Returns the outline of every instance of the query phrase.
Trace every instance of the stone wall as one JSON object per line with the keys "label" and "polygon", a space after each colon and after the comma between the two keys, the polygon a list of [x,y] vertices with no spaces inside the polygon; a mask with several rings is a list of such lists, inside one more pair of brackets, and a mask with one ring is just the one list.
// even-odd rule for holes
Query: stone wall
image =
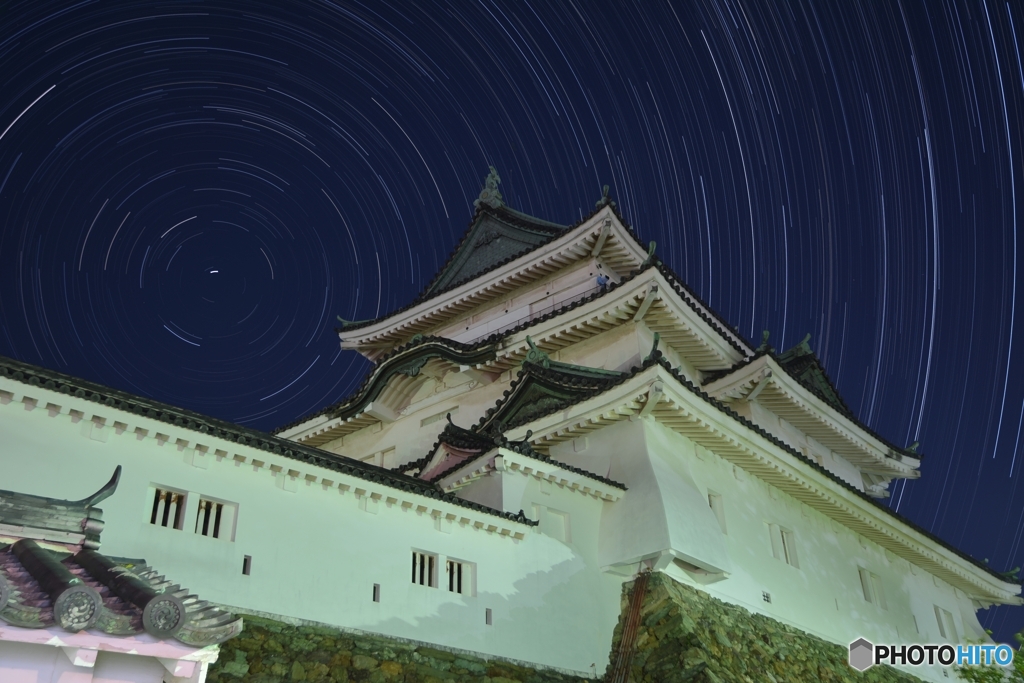
{"label": "stone wall", "polygon": [[[847,665],[847,650],[772,619],[723,602],[657,572],[650,577],[641,615],[629,680],[633,683],[803,683],[811,680],[826,683],[920,683],[917,678],[882,665],[860,674]],[[346,683],[350,681],[420,683],[513,683],[582,683],[587,680],[551,670],[537,670],[519,663],[429,647],[421,643],[365,634],[356,634],[321,626],[297,626],[246,614],[242,635],[221,645],[220,660],[210,668],[208,683]],[[611,662],[616,660],[632,582],[624,585],[622,615],[611,645]]]}
{"label": "stone wall", "polygon": [[573,683],[587,680],[548,670],[537,670],[504,660],[483,658],[465,653],[432,648],[415,642],[348,632],[321,626],[294,626],[262,617],[244,615],[244,629],[241,635],[221,645],[220,658],[210,667],[207,683],[341,683],[363,681],[370,683],[438,683],[451,681],[457,683]]}
{"label": "stone wall", "polygon": [[[679,583],[659,572],[650,576],[647,595],[643,603],[629,680],[633,683],[770,683],[819,681],[826,683],[862,681],[874,683],[919,683],[919,679],[888,667],[876,666],[860,674],[847,665],[848,648],[827,642],[769,618],[720,601],[703,592]],[[632,582],[624,585],[621,619],[613,637],[612,658],[614,663],[618,650]]]}

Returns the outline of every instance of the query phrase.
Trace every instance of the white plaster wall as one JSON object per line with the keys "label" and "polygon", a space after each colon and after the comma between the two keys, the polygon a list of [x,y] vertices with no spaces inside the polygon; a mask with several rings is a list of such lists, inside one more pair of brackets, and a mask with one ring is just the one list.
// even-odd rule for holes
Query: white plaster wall
{"label": "white plaster wall", "polygon": [[61,648],[53,646],[0,641],[0,683],[162,683],[168,671],[158,661],[150,657],[99,651],[93,666],[75,666]]}
{"label": "white plaster wall", "polygon": [[600,271],[596,260],[589,259],[559,271],[553,275],[514,291],[511,296],[507,296],[496,302],[489,302],[466,313],[443,325],[431,334],[461,341],[469,341],[490,334],[503,327],[514,323],[554,304],[571,298],[595,288],[596,278]]}
{"label": "white plaster wall", "polygon": [[[727,531],[725,543],[732,561],[732,573],[726,580],[704,586],[697,583],[682,570],[668,569],[673,578],[697,587],[722,600],[774,618],[844,646],[861,635],[874,642],[911,643],[941,643],[933,607],[938,604],[954,615],[959,636],[979,637],[983,632],[967,596],[921,569],[892,554],[731,464],[704,448],[695,448],[689,439],[647,419],[648,443],[666,458],[688,458],[695,483],[705,494],[710,489],[723,497]],[[774,523],[795,533],[799,568],[774,558],[766,524]],[[888,609],[866,602],[860,583],[859,566],[881,577]],[[927,674],[935,680],[946,680],[937,669]],[[762,591],[770,592],[772,603],[763,600]],[[915,629],[915,615],[920,632]],[[918,668],[917,675],[927,675]]]}
{"label": "white plaster wall", "polygon": [[[19,401],[0,406],[0,460],[6,473],[3,488],[60,498],[79,499],[99,488],[118,464],[124,466],[119,490],[102,505],[106,522],[102,551],[111,555],[143,558],[175,580],[212,602],[350,627],[586,672],[605,669],[619,603],[619,578],[606,577],[596,570],[596,558],[579,554],[596,543],[571,546],[531,531],[520,541],[457,524],[437,523],[428,515],[380,503],[361,506],[355,495],[298,480],[279,487],[286,477],[212,456],[216,447],[287,466],[292,461],[36,387],[28,387],[41,406],[28,412]],[[437,552],[442,570],[446,556],[477,564],[476,596],[463,596],[411,583],[411,550]],[[195,535],[195,504],[200,493],[239,504],[235,542]],[[155,484],[189,492],[189,511],[182,531],[150,525],[150,486]],[[139,440],[131,430],[118,435],[110,426],[96,431],[88,421],[95,410],[109,421],[148,425],[150,436]],[[211,455],[194,459],[190,448],[177,449],[178,439],[200,440],[211,447]],[[64,413],[51,418],[44,406],[49,402],[62,406]],[[66,413],[69,406],[86,413],[76,425]],[[241,575],[244,555],[252,556],[251,576]],[[381,585],[381,603],[372,602],[372,584]],[[484,609],[493,609],[493,626],[484,626]],[[172,437],[162,446],[152,435],[158,431]],[[12,382],[0,389],[23,391]],[[322,471],[337,481],[344,476]],[[317,468],[294,464],[307,472]]]}

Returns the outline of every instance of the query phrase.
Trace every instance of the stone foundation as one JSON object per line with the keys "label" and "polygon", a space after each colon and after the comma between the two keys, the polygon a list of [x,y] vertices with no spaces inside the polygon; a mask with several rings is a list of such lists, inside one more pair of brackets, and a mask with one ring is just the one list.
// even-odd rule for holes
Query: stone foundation
{"label": "stone foundation", "polygon": [[[888,667],[878,666],[860,674],[847,665],[847,649],[807,634],[772,619],[723,602],[657,572],[649,577],[647,596],[643,601],[629,681],[635,683],[803,683],[813,681],[825,683],[919,683],[920,679]],[[582,683],[588,680],[552,670],[530,668],[524,664],[431,647],[424,644],[368,634],[356,634],[322,626],[292,625],[258,616],[244,616],[244,633],[221,645],[220,659],[210,669],[207,683],[346,683],[350,681],[418,683]],[[611,662],[616,662],[631,583],[624,585],[622,615],[611,645]]]}
{"label": "stone foundation", "polygon": [[[878,666],[861,673],[849,668],[847,648],[827,642],[769,618],[723,602],[691,587],[679,583],[659,572],[650,576],[647,595],[643,603],[629,680],[633,683],[770,683],[819,681],[825,683],[862,681],[874,683],[919,683],[920,679],[888,667]],[[622,618],[615,631],[612,647],[613,667],[618,651],[632,583],[625,584],[622,602]]]}
{"label": "stone foundation", "polygon": [[321,626],[296,626],[261,617],[244,615],[244,629],[241,635],[222,644],[219,660],[209,668],[207,683],[341,683],[364,681],[371,683],[399,682],[404,683],[478,682],[495,683],[575,683],[588,680],[549,670],[537,670],[515,663],[492,658],[486,659],[464,653],[432,648],[415,642],[365,634],[356,634]]}

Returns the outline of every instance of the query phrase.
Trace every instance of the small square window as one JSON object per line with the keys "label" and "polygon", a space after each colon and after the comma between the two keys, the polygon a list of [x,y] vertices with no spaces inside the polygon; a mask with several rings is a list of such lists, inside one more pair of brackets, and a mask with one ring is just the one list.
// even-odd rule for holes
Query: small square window
{"label": "small square window", "polygon": [[771,603],[772,601],[771,596],[769,592],[763,591],[762,593],[762,597],[763,601],[767,603]]}
{"label": "small square window", "polygon": [[186,493],[160,487],[153,487],[150,521],[152,525],[181,530],[184,519]]}
{"label": "small square window", "polygon": [[437,588],[437,555],[414,550],[412,553],[412,583]]}

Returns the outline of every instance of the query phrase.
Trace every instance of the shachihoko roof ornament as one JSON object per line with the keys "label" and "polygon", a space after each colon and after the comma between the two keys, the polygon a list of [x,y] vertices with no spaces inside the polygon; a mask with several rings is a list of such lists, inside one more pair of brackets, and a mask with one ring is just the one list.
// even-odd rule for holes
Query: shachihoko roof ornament
{"label": "shachihoko roof ornament", "polygon": [[501,181],[500,177],[494,166],[489,166],[489,174],[485,177],[484,186],[480,193],[479,197],[474,201],[474,206],[479,208],[482,204],[493,208],[497,208],[503,205],[503,198],[498,186]]}

